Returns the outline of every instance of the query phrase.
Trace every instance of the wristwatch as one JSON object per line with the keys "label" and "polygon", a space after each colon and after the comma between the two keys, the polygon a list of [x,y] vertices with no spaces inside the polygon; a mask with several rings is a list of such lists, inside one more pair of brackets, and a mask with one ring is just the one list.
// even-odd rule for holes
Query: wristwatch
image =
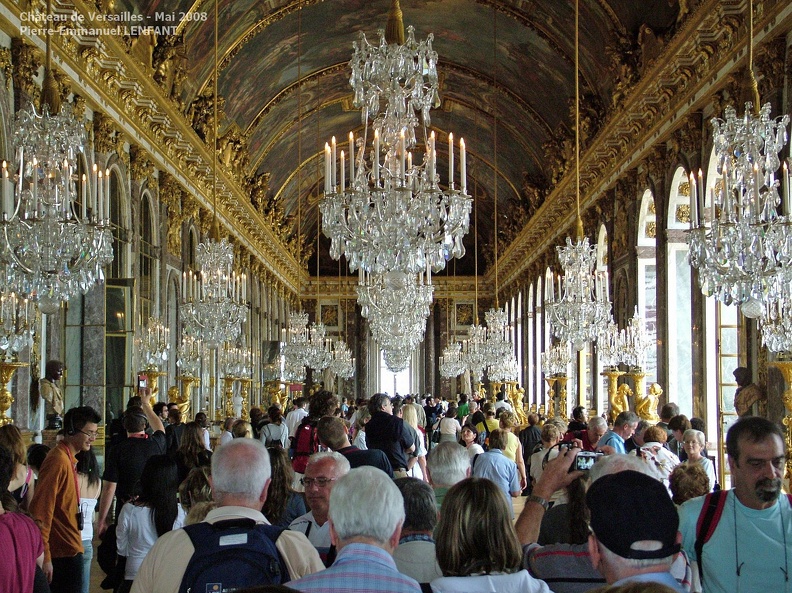
{"label": "wristwatch", "polygon": [[533,502],[537,503],[542,506],[545,511],[547,511],[549,507],[549,504],[547,500],[543,498],[532,494],[527,497],[527,502]]}

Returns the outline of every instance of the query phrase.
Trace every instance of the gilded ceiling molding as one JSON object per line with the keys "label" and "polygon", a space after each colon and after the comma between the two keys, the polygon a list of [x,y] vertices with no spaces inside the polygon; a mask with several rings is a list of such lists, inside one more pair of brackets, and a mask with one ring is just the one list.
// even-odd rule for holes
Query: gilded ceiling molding
{"label": "gilded ceiling molding", "polygon": [[42,64],[38,50],[32,45],[21,39],[12,37],[11,52],[13,67],[13,73],[12,77],[15,89],[23,101],[27,99],[37,104],[40,94],[40,87],[36,84],[35,80],[38,74],[39,68]]}
{"label": "gilded ceiling molding", "polygon": [[14,71],[11,53],[11,49],[7,48],[0,48],[0,69],[3,73],[7,88],[10,89],[12,84]]}
{"label": "gilded ceiling molding", "polygon": [[771,93],[783,87],[785,72],[786,40],[785,36],[780,35],[766,43],[759,45],[756,50],[755,68],[758,79],[758,87],[760,95],[763,101],[771,100]]}
{"label": "gilded ceiling molding", "polygon": [[[597,196],[613,185],[625,171],[636,165],[654,145],[667,139],[677,127],[675,120],[679,109],[692,110],[701,109],[715,91],[721,88],[729,71],[734,69],[734,57],[737,50],[744,59],[747,36],[737,34],[745,19],[743,2],[724,2],[720,0],[703,0],[698,9],[687,17],[677,33],[667,42],[664,52],[631,90],[618,114],[611,113],[589,147],[581,157],[581,174],[594,181],[586,185],[581,206],[585,211]],[[562,240],[574,223],[574,175],[568,171],[529,223],[503,255],[504,286],[508,286],[535,257]],[[765,0],[763,17],[756,27],[758,41],[775,36],[775,29],[792,16],[792,5],[782,0]],[[488,271],[487,280],[491,280],[492,273]]]}
{"label": "gilded ceiling molding", "polygon": [[[211,151],[200,142],[184,116],[134,56],[128,55],[123,41],[112,36],[83,37],[75,30],[73,35],[60,35],[53,38],[55,65],[68,73],[73,78],[79,77],[85,90],[82,94],[94,104],[100,104],[129,138],[147,149],[159,169],[169,171],[205,208],[211,204]],[[222,195],[227,196],[217,207],[221,224],[233,230],[288,287],[296,287],[298,275],[305,273],[288,250],[282,246],[265,221],[257,214],[244,190],[221,169],[218,174]],[[15,76],[37,95],[39,91],[32,78],[38,70],[32,44],[16,44],[20,59],[15,58]],[[83,0],[75,0],[76,10],[85,17],[84,27],[101,27],[102,22],[92,22],[89,15],[95,9]],[[5,5],[12,15],[19,15],[19,6]],[[8,31],[13,37],[15,24],[10,22]],[[43,47],[43,40],[35,38],[35,44]]]}
{"label": "gilded ceiling molding", "polygon": [[118,143],[116,137],[117,131],[115,127],[113,119],[99,111],[94,113],[93,122],[93,126],[94,148],[95,152],[102,154],[106,154],[114,152]]}
{"label": "gilded ceiling molding", "polygon": [[135,144],[131,144],[129,152],[130,160],[130,168],[131,180],[141,184],[146,180],[150,188],[157,185],[156,180],[156,170],[146,151]]}

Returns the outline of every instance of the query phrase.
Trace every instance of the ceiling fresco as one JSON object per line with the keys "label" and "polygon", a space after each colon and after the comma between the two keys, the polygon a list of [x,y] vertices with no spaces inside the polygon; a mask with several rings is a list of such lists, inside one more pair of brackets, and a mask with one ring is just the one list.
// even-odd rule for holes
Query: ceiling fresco
{"label": "ceiling fresco", "polygon": [[[442,140],[451,132],[467,141],[470,162],[468,187],[478,189],[480,272],[492,261],[494,198],[497,194],[500,238],[506,243],[532,215],[569,165],[574,134],[574,0],[400,0],[404,24],[414,26],[419,40],[433,33],[441,85],[442,107],[432,112],[432,128]],[[287,221],[309,244],[316,246],[318,188],[322,187],[322,149],[331,135],[345,140],[350,130],[360,131],[360,113],[352,109],[348,66],[353,42],[361,31],[374,40],[378,29],[384,28],[391,0],[219,0],[218,59],[220,64],[218,91],[224,102],[220,134],[233,127],[243,135],[247,149],[245,176],[268,174],[270,199],[277,203]],[[646,26],[659,39],[674,32],[679,6],[675,0],[580,0],[580,75],[584,120],[580,128],[584,145],[608,117],[621,77],[640,62],[641,35]],[[183,24],[180,41],[186,75],[180,91],[185,109],[203,93],[212,91],[214,63],[214,0],[116,0],[113,9],[147,15],[189,13],[200,16]],[[474,272],[472,232],[466,239],[468,254],[457,266],[457,274]],[[325,243],[320,243],[320,273],[337,273],[338,264],[329,258]],[[445,146],[439,141],[438,170],[447,170]],[[497,160],[495,154],[495,119],[497,123]],[[308,269],[317,268],[313,258]]]}

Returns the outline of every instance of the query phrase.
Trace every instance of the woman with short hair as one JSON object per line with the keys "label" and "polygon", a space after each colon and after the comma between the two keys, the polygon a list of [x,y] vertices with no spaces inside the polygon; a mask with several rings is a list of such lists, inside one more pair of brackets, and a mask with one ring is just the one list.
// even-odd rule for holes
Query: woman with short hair
{"label": "woman with short hair", "polygon": [[687,463],[701,466],[705,471],[709,480],[709,490],[711,491],[716,483],[716,479],[713,461],[701,454],[706,444],[705,436],[703,432],[693,429],[688,429],[683,434],[683,446],[687,456]]}

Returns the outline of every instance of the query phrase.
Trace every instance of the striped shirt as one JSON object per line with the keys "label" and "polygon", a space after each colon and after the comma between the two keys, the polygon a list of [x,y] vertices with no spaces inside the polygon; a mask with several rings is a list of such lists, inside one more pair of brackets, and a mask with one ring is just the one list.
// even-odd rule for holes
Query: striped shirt
{"label": "striped shirt", "polygon": [[399,572],[391,555],[383,549],[372,545],[360,543],[352,543],[344,546],[339,552],[334,564],[325,570],[288,583],[289,587],[300,591],[313,592],[333,591],[337,593],[421,593],[421,588],[417,581]]}

